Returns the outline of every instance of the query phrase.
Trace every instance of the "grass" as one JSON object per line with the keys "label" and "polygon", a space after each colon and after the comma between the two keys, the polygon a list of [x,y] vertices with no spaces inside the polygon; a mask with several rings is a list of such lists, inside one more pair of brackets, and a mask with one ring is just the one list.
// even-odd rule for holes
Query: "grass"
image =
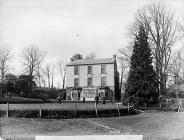
{"label": "grass", "polygon": [[7,95],[6,97],[1,98],[3,97],[0,98],[0,103],[3,104],[8,102],[11,103],[42,103],[44,102],[40,99],[27,98],[15,96],[10,97],[10,99]]}
{"label": "grass", "polygon": [[137,115],[126,116],[111,118],[101,118],[79,119],[66,119],[62,120],[50,119],[40,119],[10,118],[0,118],[1,134],[2,137],[14,139],[34,139],[34,136],[39,135],[61,135],[59,136],[66,135],[104,135],[113,134],[117,135],[124,134],[122,135],[129,134],[133,135],[136,134],[142,135],[145,140],[149,139],[154,140],[169,140],[184,139],[184,132],[183,134],[184,126],[184,113],[164,112],[148,113],[147,112]]}

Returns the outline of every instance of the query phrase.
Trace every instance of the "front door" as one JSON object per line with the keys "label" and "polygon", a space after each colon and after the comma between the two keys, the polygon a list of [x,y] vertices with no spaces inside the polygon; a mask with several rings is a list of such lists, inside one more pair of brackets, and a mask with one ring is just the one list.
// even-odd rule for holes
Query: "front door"
{"label": "front door", "polygon": [[78,100],[80,100],[81,91],[78,91]]}

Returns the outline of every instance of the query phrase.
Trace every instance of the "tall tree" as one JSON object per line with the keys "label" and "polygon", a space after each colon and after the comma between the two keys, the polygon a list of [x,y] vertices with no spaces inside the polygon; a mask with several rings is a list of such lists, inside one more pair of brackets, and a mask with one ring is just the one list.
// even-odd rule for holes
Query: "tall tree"
{"label": "tall tree", "polygon": [[126,93],[130,98],[128,99],[131,99],[131,97],[138,97],[139,101],[139,103],[155,101],[156,100],[158,96],[157,91],[157,85],[156,74],[153,68],[152,63],[151,50],[148,41],[148,35],[143,26],[141,24],[139,30],[138,35],[136,35],[136,37],[135,42],[133,48],[133,53],[131,57],[130,67],[129,74],[127,82]]}
{"label": "tall tree", "polygon": [[[41,50],[37,47],[32,45],[31,47],[27,48],[25,48],[22,52],[22,56],[23,60],[22,63],[24,67],[25,72],[30,76],[31,80],[32,81],[33,81],[34,75],[37,69],[43,61],[46,53],[44,53],[46,52]],[[32,83],[31,85],[31,94],[32,92]]]}
{"label": "tall tree", "polygon": [[71,59],[70,57],[70,61],[80,60],[83,59],[83,56],[80,54],[77,53],[73,55]]}
{"label": "tall tree", "polygon": [[154,3],[152,4],[139,10],[138,9],[136,20],[132,27],[130,28],[133,35],[138,33],[138,30],[140,23],[142,24],[148,33],[149,38],[149,42],[151,46],[153,55],[154,55],[154,64],[158,81],[159,81],[159,85],[158,88],[159,94],[166,94],[166,85],[168,78],[168,73],[169,69],[168,67],[171,60],[172,52],[172,48],[178,39],[180,39],[180,31],[181,33],[180,27],[181,27],[177,19],[170,9],[169,11],[167,7],[162,3]]}
{"label": "tall tree", "polygon": [[120,68],[120,86],[119,86],[121,94],[122,99],[123,99],[125,95],[125,91],[126,83],[128,76],[128,71],[130,66],[132,51],[132,49],[133,51],[132,46],[128,46],[128,47],[118,49],[119,55],[118,59],[119,57]]}

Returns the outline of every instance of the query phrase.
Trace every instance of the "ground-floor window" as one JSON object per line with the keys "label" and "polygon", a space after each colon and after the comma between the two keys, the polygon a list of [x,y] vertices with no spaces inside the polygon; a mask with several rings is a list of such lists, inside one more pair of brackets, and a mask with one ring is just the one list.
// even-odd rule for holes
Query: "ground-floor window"
{"label": "ground-floor window", "polygon": [[107,82],[107,81],[106,77],[101,77],[101,86],[106,86]]}
{"label": "ground-floor window", "polygon": [[92,87],[92,78],[88,78],[88,84],[87,82],[88,86],[88,87]]}
{"label": "ground-floor window", "polygon": [[75,78],[74,81],[74,87],[78,87],[79,85],[79,78]]}

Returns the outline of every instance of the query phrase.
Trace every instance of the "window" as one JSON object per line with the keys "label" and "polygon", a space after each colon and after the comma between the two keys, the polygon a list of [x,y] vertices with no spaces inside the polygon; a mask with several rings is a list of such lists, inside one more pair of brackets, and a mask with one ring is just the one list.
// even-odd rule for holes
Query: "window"
{"label": "window", "polygon": [[92,66],[88,66],[88,74],[92,74]]}
{"label": "window", "polygon": [[79,71],[78,66],[74,66],[74,75],[78,75],[79,73]]}
{"label": "window", "polygon": [[106,72],[106,66],[105,65],[101,65],[101,74],[105,74]]}
{"label": "window", "polygon": [[92,78],[88,78],[88,87],[91,87],[92,85]]}
{"label": "window", "polygon": [[79,85],[79,78],[75,78],[74,81],[74,87],[80,86]]}
{"label": "window", "polygon": [[101,77],[101,86],[106,86],[107,83],[106,78],[107,77]]}

